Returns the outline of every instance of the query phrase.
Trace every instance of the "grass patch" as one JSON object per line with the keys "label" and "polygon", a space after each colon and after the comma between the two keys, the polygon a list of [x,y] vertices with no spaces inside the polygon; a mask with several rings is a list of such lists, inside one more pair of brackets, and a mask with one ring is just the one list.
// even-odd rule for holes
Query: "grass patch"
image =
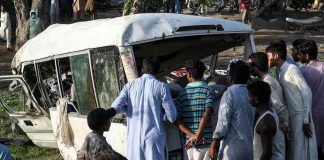
{"label": "grass patch", "polygon": [[[36,146],[26,146],[10,145],[7,147],[9,147],[14,158],[14,159],[19,160],[31,159],[34,160],[57,160],[59,155],[60,154],[58,149],[48,148],[44,148]],[[26,134],[22,133],[18,133],[12,132],[11,128],[12,122],[8,114],[4,108],[0,104],[0,137],[5,138],[10,138],[29,139]],[[16,92],[7,92],[2,82],[2,85],[0,85],[0,97],[3,101],[4,102],[13,109],[17,111],[21,111],[24,110],[25,97],[21,97],[20,91]]]}
{"label": "grass patch", "polygon": [[57,160],[59,156],[59,152],[58,149],[47,148],[43,148],[35,146],[16,146],[10,145],[9,147],[15,160],[33,159],[34,160]]}

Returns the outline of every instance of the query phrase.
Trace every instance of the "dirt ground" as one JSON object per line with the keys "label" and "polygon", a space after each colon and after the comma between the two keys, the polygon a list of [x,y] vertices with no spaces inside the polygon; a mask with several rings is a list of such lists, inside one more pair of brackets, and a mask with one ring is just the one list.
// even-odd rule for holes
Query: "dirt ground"
{"label": "dirt ground", "polygon": [[[307,11],[296,12],[290,9],[289,8],[286,12],[280,13],[273,12],[272,17],[262,18],[258,18],[252,17],[252,24],[254,40],[258,51],[264,51],[267,46],[271,41],[273,39],[279,38],[284,39],[287,43],[289,51],[290,53],[291,44],[294,39],[301,38],[305,38],[312,39],[316,41],[319,47],[320,60],[324,60],[324,31],[302,30],[304,31],[296,30],[290,30],[286,31],[285,28],[286,23],[285,22],[286,17],[302,19],[308,18],[316,16],[320,17],[324,19],[324,14],[313,10],[306,12]],[[6,52],[4,42],[0,42],[0,75],[10,74],[10,64],[15,52]],[[240,13],[234,12],[230,12],[226,9],[220,13],[215,13],[214,8],[210,8],[207,16],[210,17],[240,21],[241,17]],[[116,10],[111,10],[104,12],[98,12],[98,18],[111,18],[121,16],[121,13]],[[189,14],[189,10],[184,9],[182,14]]]}

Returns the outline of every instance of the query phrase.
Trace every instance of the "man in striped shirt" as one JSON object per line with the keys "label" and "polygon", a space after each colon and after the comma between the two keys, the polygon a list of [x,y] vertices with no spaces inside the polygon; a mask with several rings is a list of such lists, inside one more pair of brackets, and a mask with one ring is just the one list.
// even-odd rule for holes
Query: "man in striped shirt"
{"label": "man in striped shirt", "polygon": [[186,134],[185,139],[185,146],[186,152],[184,155],[185,159],[190,160],[205,160],[209,159],[208,152],[209,147],[211,143],[213,131],[212,132],[211,120],[210,116],[213,111],[214,101],[214,93],[211,88],[209,88],[205,82],[201,81],[203,74],[206,69],[205,65],[201,61],[191,60],[186,62],[185,67],[188,73],[187,76],[188,83],[186,87],[179,93],[177,100],[177,105],[179,110],[177,124],[179,128],[182,132]]}

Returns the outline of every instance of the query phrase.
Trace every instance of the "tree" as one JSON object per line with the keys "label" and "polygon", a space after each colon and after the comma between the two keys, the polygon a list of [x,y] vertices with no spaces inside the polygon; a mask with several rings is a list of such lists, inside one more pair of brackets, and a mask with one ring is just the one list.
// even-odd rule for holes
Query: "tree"
{"label": "tree", "polygon": [[126,0],[126,2],[124,5],[123,12],[123,16],[132,14],[143,13],[150,13],[159,12],[160,9],[163,4],[162,5],[163,0]]}
{"label": "tree", "polygon": [[15,6],[17,22],[16,37],[16,43],[15,50],[18,50],[27,40],[27,33],[26,26],[29,15],[29,10],[28,12],[27,8],[31,8],[25,5],[24,0],[15,0],[14,2]]}
{"label": "tree", "polygon": [[27,40],[27,32],[26,28],[27,22],[30,16],[29,14],[31,10],[32,10],[38,11],[39,16],[43,21],[45,26],[48,26],[50,23],[49,15],[50,9],[50,4],[51,0],[13,0],[16,14],[17,25],[16,32],[16,43],[15,50],[18,50]]}

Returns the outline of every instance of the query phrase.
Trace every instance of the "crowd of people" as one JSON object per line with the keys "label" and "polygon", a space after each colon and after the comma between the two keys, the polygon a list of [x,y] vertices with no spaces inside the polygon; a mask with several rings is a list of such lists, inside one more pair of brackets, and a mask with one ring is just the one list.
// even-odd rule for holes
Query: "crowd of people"
{"label": "crowd of people", "polygon": [[[320,125],[324,123],[324,102],[322,95],[324,84],[324,63],[317,60],[318,49],[316,44],[313,40],[303,39],[298,39],[293,42],[292,55],[293,59],[287,56],[287,47],[284,40],[273,40],[264,52],[251,53],[247,62],[239,59],[233,59],[228,66],[228,80],[229,86],[222,96],[220,103],[217,111],[214,106],[215,91],[202,80],[206,67],[200,60],[188,60],[185,65],[187,73],[188,84],[177,96],[176,101],[172,99],[168,86],[164,83],[156,79],[155,75],[159,72],[160,63],[158,59],[150,57],[143,60],[142,76],[126,84],[108,111],[102,110],[102,114],[108,114],[112,111],[125,114],[128,122],[127,147],[127,159],[137,160],[150,159],[167,159],[166,138],[166,133],[163,121],[168,121],[175,124],[183,134],[183,154],[185,160],[207,160],[211,159],[246,160],[285,160],[314,160],[323,159],[324,141],[324,129]],[[108,143],[99,139],[93,147],[99,149],[95,152],[90,152],[85,148],[81,151],[91,157],[107,155],[106,159],[116,156],[111,148],[100,150],[97,146],[101,143]],[[218,115],[216,127],[211,125],[211,115],[215,111]],[[106,124],[109,118],[104,118],[102,124]],[[87,138],[97,133],[95,129]],[[102,152],[110,152],[103,155]]]}
{"label": "crowd of people", "polygon": [[86,15],[90,17],[90,19],[95,19],[96,15],[96,11],[94,5],[94,1],[92,0],[51,0],[50,11],[50,16],[51,24],[58,23],[60,18],[61,21],[68,21],[72,20],[75,21],[84,20],[86,16]]}
{"label": "crowd of people", "polygon": [[[72,20],[75,21],[84,20],[86,14],[91,19],[95,19],[96,15],[96,11],[95,9],[93,0],[51,0],[50,11],[50,23],[53,24],[63,21],[68,21]],[[11,51],[13,47],[12,44],[12,29],[10,17],[8,12],[6,8],[1,4],[1,14],[0,21],[1,19],[0,30],[0,39],[5,40],[6,42],[7,51]],[[44,30],[46,29],[43,22],[39,15],[37,10],[31,10],[30,13],[29,18],[26,25],[27,35],[28,40],[33,38]]]}
{"label": "crowd of people", "polygon": [[[2,4],[1,6],[1,15],[0,20],[1,18],[0,27],[0,39],[2,39],[6,41],[6,43],[7,51],[11,51],[13,46],[12,45],[12,31],[11,22],[9,14],[6,9]],[[43,22],[40,18],[37,11],[32,10],[31,12],[30,10],[30,17],[28,20],[26,24],[27,35],[27,39],[31,39],[35,37],[44,30],[45,30],[45,27]]]}

